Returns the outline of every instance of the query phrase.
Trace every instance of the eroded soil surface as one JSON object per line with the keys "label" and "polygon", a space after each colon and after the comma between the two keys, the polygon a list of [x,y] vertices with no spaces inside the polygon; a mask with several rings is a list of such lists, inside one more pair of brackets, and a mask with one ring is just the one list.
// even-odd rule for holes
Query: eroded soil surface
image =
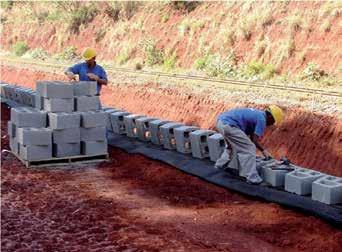
{"label": "eroded soil surface", "polygon": [[137,155],[128,154],[119,149],[109,148],[110,161],[94,165],[42,169],[27,169],[11,154],[5,151],[9,149],[7,130],[7,120],[9,120],[9,109],[1,105],[1,140],[2,160],[1,175],[1,239],[2,251],[298,251],[342,251],[342,231],[335,229],[319,219],[281,207],[276,204],[258,201],[207,183],[197,178],[185,174],[168,165]]}

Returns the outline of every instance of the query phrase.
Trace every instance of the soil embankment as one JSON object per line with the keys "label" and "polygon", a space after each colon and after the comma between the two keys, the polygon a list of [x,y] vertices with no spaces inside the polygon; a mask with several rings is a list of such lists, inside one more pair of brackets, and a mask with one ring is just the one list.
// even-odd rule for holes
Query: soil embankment
{"label": "soil embankment", "polygon": [[[273,154],[278,158],[282,156],[286,156],[297,165],[310,168],[329,173],[333,175],[342,176],[342,121],[332,116],[322,115],[306,111],[302,109],[292,107],[286,109],[286,121],[278,128],[273,128],[267,131],[263,141]],[[183,88],[167,88],[151,83],[140,85],[115,83],[102,91],[102,102],[106,105],[124,109],[130,112],[144,114],[150,116],[184,122],[184,123],[199,126],[203,128],[214,128],[217,115],[225,110],[239,106],[262,107],[262,106],[244,102],[238,103],[214,99],[209,90],[195,94],[185,87]],[[2,80],[11,83],[17,83],[34,89],[36,80],[66,80],[62,74],[4,66],[1,70]]]}

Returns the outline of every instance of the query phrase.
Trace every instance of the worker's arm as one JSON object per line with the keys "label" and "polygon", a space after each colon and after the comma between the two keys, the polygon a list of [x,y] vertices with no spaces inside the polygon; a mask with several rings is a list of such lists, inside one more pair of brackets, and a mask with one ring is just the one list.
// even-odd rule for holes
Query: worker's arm
{"label": "worker's arm", "polygon": [[250,138],[251,138],[252,141],[255,145],[263,154],[266,159],[268,159],[272,158],[271,154],[261,145],[259,138],[260,137],[255,134],[251,134]]}
{"label": "worker's arm", "polygon": [[70,67],[67,69],[66,69],[64,73],[65,73],[71,82],[73,80],[76,81],[76,75],[78,72],[78,67],[79,66],[75,65],[71,67]]}
{"label": "worker's arm", "polygon": [[87,75],[91,80],[96,81],[97,81],[98,84],[103,85],[107,85],[108,82],[107,79],[103,78],[101,78],[95,74],[91,73],[88,73]]}

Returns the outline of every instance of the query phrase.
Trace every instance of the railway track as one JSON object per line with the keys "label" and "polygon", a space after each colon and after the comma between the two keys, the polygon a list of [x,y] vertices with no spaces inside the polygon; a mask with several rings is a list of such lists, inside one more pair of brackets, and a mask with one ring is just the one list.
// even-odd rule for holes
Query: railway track
{"label": "railway track", "polygon": [[[109,73],[113,73],[117,72],[126,73],[137,75],[143,75],[160,77],[164,77],[176,79],[187,80],[196,80],[206,82],[217,83],[229,85],[233,85],[251,87],[268,89],[288,91],[308,94],[319,95],[330,97],[337,97],[342,98],[342,92],[337,91],[333,90],[328,90],[309,88],[300,87],[296,86],[290,86],[280,85],[264,82],[266,83],[256,82],[235,80],[196,76],[195,75],[177,74],[168,73],[157,71],[135,70],[126,68],[112,67],[106,67],[106,71]],[[9,62],[21,64],[41,66],[58,69],[65,69],[70,65],[52,63],[40,62],[22,59],[17,59],[0,57],[0,62]],[[342,80],[341,85],[342,87]]]}

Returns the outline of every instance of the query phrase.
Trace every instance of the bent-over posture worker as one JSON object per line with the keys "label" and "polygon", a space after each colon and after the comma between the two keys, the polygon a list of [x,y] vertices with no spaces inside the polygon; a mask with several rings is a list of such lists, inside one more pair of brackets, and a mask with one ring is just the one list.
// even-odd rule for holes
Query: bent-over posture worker
{"label": "bent-over posture worker", "polygon": [[82,56],[85,61],[85,62],[80,63],[76,64],[73,66],[68,68],[64,73],[68,76],[69,80],[76,80],[76,75],[79,75],[79,80],[82,81],[96,81],[97,83],[97,92],[99,96],[101,89],[102,85],[107,85],[108,81],[106,72],[105,71],[101,66],[96,63],[96,51],[92,48],[85,48],[84,52],[83,50]]}
{"label": "bent-over posture worker", "polygon": [[220,133],[224,136],[227,146],[230,145],[231,150],[230,154],[228,148],[225,149],[220,158],[216,162],[215,167],[221,169],[227,166],[230,168],[238,170],[240,176],[246,177],[247,181],[248,182],[257,184],[262,182],[262,179],[258,173],[256,167],[256,147],[262,152],[266,159],[271,158],[271,154],[258,142],[264,133],[266,127],[274,124],[278,125],[284,120],[284,114],[281,108],[272,104],[265,111],[256,109],[246,108],[240,108],[227,111],[219,115],[218,118],[216,127]]}

